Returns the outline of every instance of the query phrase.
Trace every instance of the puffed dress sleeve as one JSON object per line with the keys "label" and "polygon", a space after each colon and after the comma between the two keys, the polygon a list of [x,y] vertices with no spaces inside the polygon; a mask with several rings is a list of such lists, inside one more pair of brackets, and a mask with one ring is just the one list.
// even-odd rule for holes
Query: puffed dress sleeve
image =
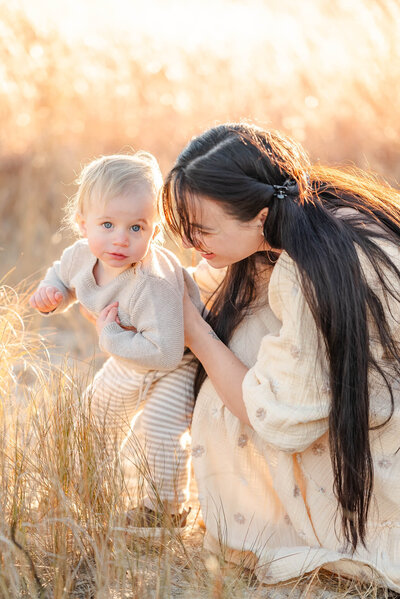
{"label": "puffed dress sleeve", "polygon": [[280,450],[294,453],[303,451],[312,444],[328,430],[328,419],[330,408],[329,373],[324,344],[317,330],[313,317],[303,294],[296,265],[284,251],[273,269],[268,292],[270,308],[281,323],[281,327],[277,335],[268,334],[262,339],[255,365],[247,373],[243,382],[243,398],[251,425],[264,441]]}

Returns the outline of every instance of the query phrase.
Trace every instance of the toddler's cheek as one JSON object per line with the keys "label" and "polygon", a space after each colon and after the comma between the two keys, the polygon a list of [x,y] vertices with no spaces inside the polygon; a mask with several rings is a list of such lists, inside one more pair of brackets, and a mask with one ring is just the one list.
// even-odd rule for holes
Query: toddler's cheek
{"label": "toddler's cheek", "polygon": [[92,237],[88,237],[88,244],[91,251],[96,257],[100,256],[104,250],[104,244],[102,240],[94,236],[90,236]]}

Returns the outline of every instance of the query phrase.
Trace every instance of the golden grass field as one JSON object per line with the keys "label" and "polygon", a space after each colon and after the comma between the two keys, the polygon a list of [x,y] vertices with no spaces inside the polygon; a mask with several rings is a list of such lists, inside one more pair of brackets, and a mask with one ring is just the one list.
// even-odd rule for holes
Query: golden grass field
{"label": "golden grass field", "polygon": [[[116,2],[111,11],[106,0],[52,4],[58,27],[42,20],[50,4],[22,2],[15,6],[0,1],[0,208],[2,220],[0,239],[0,402],[1,418],[0,449],[0,597],[199,598],[389,597],[388,591],[334,578],[320,572],[275,588],[260,586],[246,568],[227,565],[221,556],[211,556],[201,549],[203,532],[198,522],[195,502],[190,525],[183,535],[145,541],[130,536],[122,517],[129,501],[118,457],[110,454],[101,431],[90,424],[88,411],[78,402],[83,388],[104,358],[98,351],[95,332],[74,307],[66,314],[45,320],[31,313],[26,296],[48,266],[73,239],[71,232],[59,229],[65,201],[75,190],[74,181],[82,165],[100,154],[145,149],[155,153],[165,174],[191,136],[218,122],[246,119],[287,132],[303,143],[315,161],[355,165],[376,171],[396,186],[400,176],[399,150],[400,6],[398,0],[305,0],[299,4],[289,0],[193,2]],[[192,258],[170,242],[186,264]]]}

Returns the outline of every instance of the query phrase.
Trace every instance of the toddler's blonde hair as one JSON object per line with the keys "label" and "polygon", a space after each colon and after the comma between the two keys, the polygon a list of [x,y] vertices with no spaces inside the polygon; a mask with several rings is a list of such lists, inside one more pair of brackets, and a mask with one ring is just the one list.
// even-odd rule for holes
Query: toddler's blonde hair
{"label": "toddler's blonde hair", "polygon": [[75,195],[71,197],[66,206],[64,222],[79,234],[79,230],[76,220],[78,214],[84,214],[86,209],[96,203],[103,206],[112,198],[123,195],[133,189],[141,190],[146,189],[156,202],[163,183],[162,176],[157,160],[151,153],[144,151],[139,151],[132,155],[119,154],[104,156],[92,161],[84,167],[76,181],[78,189]]}

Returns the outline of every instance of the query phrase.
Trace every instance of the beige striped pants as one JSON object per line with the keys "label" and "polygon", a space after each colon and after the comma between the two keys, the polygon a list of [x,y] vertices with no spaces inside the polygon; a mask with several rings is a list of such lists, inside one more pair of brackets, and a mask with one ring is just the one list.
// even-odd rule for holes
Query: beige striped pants
{"label": "beige striped pants", "polygon": [[189,432],[194,404],[193,385],[196,366],[193,361],[193,354],[185,354],[178,368],[168,372],[150,371],[144,374],[137,372],[118,359],[110,357],[96,374],[92,383],[86,393],[90,403],[92,417],[95,423],[107,437],[107,443],[110,449],[117,447],[126,470],[132,468],[136,470],[136,480],[139,472],[144,489],[140,492],[148,506],[157,505],[159,501],[180,508],[188,499],[190,476],[190,439]]}

